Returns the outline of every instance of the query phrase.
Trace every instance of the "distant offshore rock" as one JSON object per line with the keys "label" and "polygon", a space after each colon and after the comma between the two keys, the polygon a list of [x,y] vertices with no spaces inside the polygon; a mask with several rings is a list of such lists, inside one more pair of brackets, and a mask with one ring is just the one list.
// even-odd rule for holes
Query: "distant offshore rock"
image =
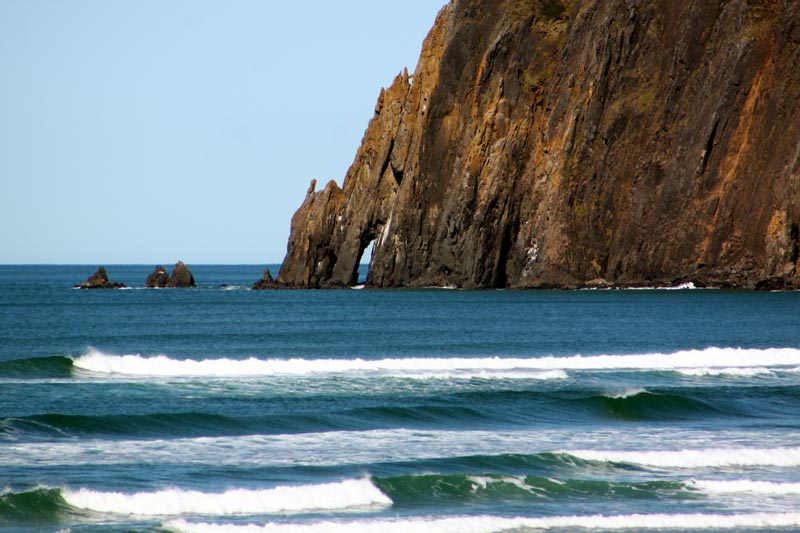
{"label": "distant offshore rock", "polygon": [[262,278],[255,282],[251,288],[253,290],[265,290],[281,288],[271,275],[269,268],[265,268],[263,273]]}
{"label": "distant offshore rock", "polygon": [[157,265],[153,273],[148,276],[146,281],[145,288],[163,288],[169,286],[170,277],[166,270],[160,265]]}
{"label": "distant offshore rock", "polygon": [[118,282],[110,282],[105,267],[99,267],[97,271],[84,282],[75,286],[81,289],[117,289],[127,287],[123,284]]}
{"label": "distant offshore rock", "polygon": [[195,287],[195,280],[191,272],[181,260],[174,265],[173,270],[168,282],[167,287],[182,288],[191,287]]}

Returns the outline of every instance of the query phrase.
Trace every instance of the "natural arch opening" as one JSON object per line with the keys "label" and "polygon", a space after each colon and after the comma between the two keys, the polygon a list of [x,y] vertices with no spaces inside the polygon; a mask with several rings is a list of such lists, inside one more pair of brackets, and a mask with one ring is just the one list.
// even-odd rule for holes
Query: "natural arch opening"
{"label": "natural arch opening", "polygon": [[359,260],[357,266],[357,285],[363,285],[366,281],[368,277],[370,264],[371,264],[374,247],[375,239],[373,239],[364,244],[359,255]]}

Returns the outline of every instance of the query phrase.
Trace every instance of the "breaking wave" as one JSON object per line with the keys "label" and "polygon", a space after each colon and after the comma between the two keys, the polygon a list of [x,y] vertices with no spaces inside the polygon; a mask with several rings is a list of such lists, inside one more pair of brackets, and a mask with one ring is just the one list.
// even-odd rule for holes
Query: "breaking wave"
{"label": "breaking wave", "polygon": [[286,513],[339,510],[351,508],[380,507],[391,505],[391,500],[385,495],[368,479],[356,479],[334,483],[294,486],[283,486],[262,490],[235,489],[220,493],[207,493],[177,489],[129,494],[110,492],[100,492],[83,489],[76,491],[64,490],[63,499],[72,507],[99,512],[159,516],[194,514],[223,516],[228,515]]}
{"label": "breaking wave", "polygon": [[[665,480],[643,481],[614,481],[591,479],[556,479],[545,477],[496,474],[471,475],[467,474],[421,474],[344,480],[340,482],[278,487],[260,490],[232,489],[218,494],[178,489],[170,489],[129,494],[81,489],[76,490],[43,487],[20,493],[8,492],[0,495],[0,520],[32,521],[88,512],[145,516],[226,516],[272,514],[290,514],[354,510],[376,510],[390,506],[411,508],[436,502],[448,504],[481,501],[537,501],[596,497],[618,499],[695,499],[704,494],[753,493],[765,495],[787,495],[800,494],[800,483],[782,483],[746,480],[722,481],[705,480],[671,481]],[[617,527],[612,517],[593,517],[601,520],[593,526],[587,525],[589,517],[563,517],[549,525],[542,521],[538,527]],[[666,515],[655,515],[650,526],[645,524],[645,515],[640,515],[640,527],[693,527],[691,520],[701,520],[700,515],[676,515],[664,522]],[[714,515],[702,515],[704,520],[715,520]],[[198,524],[186,524],[188,528],[203,527]],[[683,522],[676,516],[692,517]],[[724,528],[725,521],[714,523]],[[754,526],[757,522],[750,521],[746,526]]]}
{"label": "breaking wave", "polygon": [[292,486],[281,486],[260,490],[233,489],[220,493],[208,493],[178,489],[171,489],[129,494],[82,489],[74,490],[62,488],[42,487],[23,492],[6,492],[0,496],[0,525],[5,519],[25,522],[56,519],[59,515],[73,515],[86,512],[149,516],[174,516],[189,515],[222,516],[265,514],[288,514],[381,508],[392,505],[392,501],[367,478],[330,483]]}
{"label": "breaking wave", "polygon": [[480,359],[457,358],[427,359],[423,358],[367,360],[363,359],[265,359],[251,358],[239,360],[226,358],[197,360],[187,359],[173,359],[163,355],[147,357],[139,355],[111,355],[93,349],[87,354],[77,357],[74,362],[76,368],[100,374],[115,374],[127,376],[164,377],[199,377],[282,376],[348,373],[359,373],[416,377],[422,379],[463,377],[489,377],[539,379],[564,379],[567,373],[557,369],[553,370],[526,363],[535,360],[504,359],[500,358]]}
{"label": "breaking wave", "polygon": [[741,372],[746,375],[768,371],[769,367],[797,367],[800,363],[800,349],[787,348],[754,349],[732,348],[709,348],[701,350],[689,350],[670,353],[653,353],[647,354],[520,358],[394,358],[370,360],[366,359],[261,359],[252,357],[247,359],[174,359],[164,355],[151,356],[107,354],[94,349],[74,359],[74,367],[94,373],[157,377],[183,376],[198,377],[307,375],[322,374],[353,373],[430,377],[482,377],[563,379],[570,370],[676,371],[711,375]]}

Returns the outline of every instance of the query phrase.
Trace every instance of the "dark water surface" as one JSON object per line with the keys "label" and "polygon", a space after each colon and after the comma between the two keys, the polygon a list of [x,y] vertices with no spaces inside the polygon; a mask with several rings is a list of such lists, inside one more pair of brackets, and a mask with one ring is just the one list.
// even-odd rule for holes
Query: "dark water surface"
{"label": "dark water surface", "polygon": [[596,531],[792,531],[800,529],[800,293],[758,293],[711,290],[543,291],[377,290],[247,291],[261,275],[261,266],[190,266],[199,285],[193,289],[142,289],[153,265],[106,266],[110,278],[132,287],[126,290],[73,290],[96,266],[0,266],[0,531],[311,531],[486,532],[590,529]]}

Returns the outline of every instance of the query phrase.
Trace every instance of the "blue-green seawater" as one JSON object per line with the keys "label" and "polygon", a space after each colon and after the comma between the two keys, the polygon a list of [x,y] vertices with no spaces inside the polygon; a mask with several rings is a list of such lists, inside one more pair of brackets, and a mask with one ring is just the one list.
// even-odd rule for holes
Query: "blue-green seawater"
{"label": "blue-green seawater", "polygon": [[400,290],[249,291],[261,274],[261,266],[190,266],[199,285],[192,289],[143,289],[153,265],[107,265],[110,279],[128,284],[129,290],[76,290],[96,266],[0,266],[0,530],[13,532],[306,531],[389,532],[614,531],[800,531],[800,294],[707,290],[522,291]]}

